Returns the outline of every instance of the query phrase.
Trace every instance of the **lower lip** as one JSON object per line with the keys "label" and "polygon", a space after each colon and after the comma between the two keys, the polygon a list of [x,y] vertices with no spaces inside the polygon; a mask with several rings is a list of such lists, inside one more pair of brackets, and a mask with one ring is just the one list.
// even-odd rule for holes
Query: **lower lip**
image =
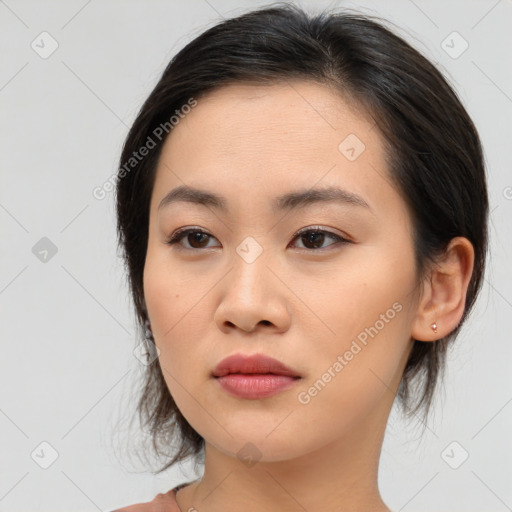
{"label": "lower lip", "polygon": [[249,399],[258,399],[272,396],[291,387],[300,379],[288,376],[269,374],[229,374],[222,377],[217,377],[216,379],[225,391],[234,396]]}

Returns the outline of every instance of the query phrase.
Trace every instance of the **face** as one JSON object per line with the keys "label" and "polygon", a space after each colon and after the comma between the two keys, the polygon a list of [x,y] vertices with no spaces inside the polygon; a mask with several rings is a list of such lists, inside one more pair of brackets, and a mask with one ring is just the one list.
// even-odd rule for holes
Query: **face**
{"label": "face", "polygon": [[[335,443],[372,422],[385,421],[411,347],[411,328],[414,317],[416,278],[411,219],[404,201],[391,182],[386,168],[382,138],[373,121],[326,87],[306,82],[297,82],[292,85],[229,85],[200,99],[195,107],[178,122],[165,142],[157,168],[150,208],[149,236],[144,275],[144,293],[153,334],[160,353],[159,360],[169,390],[184,417],[206,442],[233,456],[249,442],[259,448],[261,460],[288,460]],[[238,396],[228,390],[211,374],[219,362],[233,354],[270,356],[290,368],[300,378],[268,377],[267,386],[285,385],[268,396]],[[186,200],[163,201],[168,193],[184,185],[223,197],[220,206],[211,201],[196,203],[190,194]],[[313,195],[278,200],[283,196],[332,188],[342,190],[327,200],[308,201]],[[252,389],[259,389],[254,375],[244,382]],[[182,228],[189,231],[167,242]],[[236,387],[237,377],[228,381]]]}

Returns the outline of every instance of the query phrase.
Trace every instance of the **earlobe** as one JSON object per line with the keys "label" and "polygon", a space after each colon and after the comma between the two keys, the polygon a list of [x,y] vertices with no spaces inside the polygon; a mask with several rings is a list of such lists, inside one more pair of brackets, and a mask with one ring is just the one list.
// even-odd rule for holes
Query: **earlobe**
{"label": "earlobe", "polygon": [[456,329],[464,313],[467,290],[472,276],[474,261],[474,250],[470,241],[463,237],[456,237],[451,240],[445,251],[432,268],[428,279],[425,279],[412,328],[411,338],[421,341],[435,341],[446,336]]}

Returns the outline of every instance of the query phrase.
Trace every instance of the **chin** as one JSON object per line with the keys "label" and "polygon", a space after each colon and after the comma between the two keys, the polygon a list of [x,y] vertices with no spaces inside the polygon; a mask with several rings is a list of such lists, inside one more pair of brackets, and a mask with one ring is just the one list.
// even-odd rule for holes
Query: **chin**
{"label": "chin", "polygon": [[278,432],[279,428],[275,428],[275,424],[267,426],[261,422],[256,424],[254,429],[243,428],[239,431],[226,424],[226,428],[232,437],[227,434],[220,439],[205,438],[206,442],[212,445],[227,456],[238,459],[250,468],[257,462],[278,462],[290,460],[300,457],[315,449],[314,440],[310,436],[311,445],[303,443],[298,433],[289,430]]}

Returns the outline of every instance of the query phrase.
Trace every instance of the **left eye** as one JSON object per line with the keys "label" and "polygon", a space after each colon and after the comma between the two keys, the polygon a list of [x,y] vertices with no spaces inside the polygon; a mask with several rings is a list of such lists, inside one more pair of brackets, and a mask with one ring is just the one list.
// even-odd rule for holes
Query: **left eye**
{"label": "left eye", "polygon": [[[318,245],[322,245],[326,238],[331,238],[334,242],[345,243],[349,243],[348,240],[332,232],[316,228],[317,229],[308,229],[301,231],[294,236],[294,240],[298,238],[303,241],[306,240],[306,245],[305,249],[309,249],[311,250],[318,249]],[[314,247],[308,247],[307,245],[310,245]],[[333,246],[334,244],[328,244]]]}
{"label": "left eye", "polygon": [[[299,247],[300,249],[313,250],[318,250],[323,244],[326,238],[330,238],[335,241],[332,245],[337,242],[342,243],[350,243],[348,240],[332,232],[317,228],[313,229],[309,228],[301,231],[295,234],[293,240],[298,239],[302,241],[305,247]],[[214,247],[216,246],[208,246],[208,238],[214,238],[212,235],[200,229],[192,228],[179,230],[170,237],[166,243],[170,245],[179,244],[185,237],[190,246],[188,247],[181,245],[181,248],[191,250],[197,250]]]}

